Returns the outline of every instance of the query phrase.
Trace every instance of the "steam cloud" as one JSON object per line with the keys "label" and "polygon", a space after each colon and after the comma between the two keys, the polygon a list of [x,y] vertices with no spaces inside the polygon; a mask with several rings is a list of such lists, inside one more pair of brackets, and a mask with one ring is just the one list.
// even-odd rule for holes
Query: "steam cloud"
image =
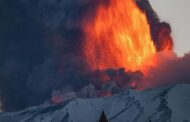
{"label": "steam cloud", "polygon": [[[160,63],[164,66],[158,67],[152,69],[152,77],[145,79],[140,71],[134,72],[126,72],[122,69],[110,69],[103,71],[99,71],[91,72],[88,68],[84,59],[80,57],[80,52],[84,34],[81,29],[84,23],[92,18],[97,5],[99,4],[108,4],[110,0],[106,0],[104,3],[100,0],[20,0],[2,0],[0,3],[0,9],[3,19],[0,23],[0,87],[0,99],[3,111],[13,111],[27,107],[44,103],[44,101],[51,99],[53,102],[57,102],[64,97],[60,95],[56,97],[57,94],[66,94],[69,96],[92,97],[97,97],[102,95],[97,92],[105,90],[105,94],[119,92],[123,86],[127,86],[132,81],[142,81],[142,85],[148,81],[153,84],[146,84],[147,87],[151,86],[162,85],[162,83],[169,83],[188,82],[189,77],[188,74],[190,67],[188,63],[190,59],[190,55],[187,55],[182,58],[178,58],[176,57],[172,60],[165,58],[164,63]],[[161,45],[165,44],[165,38],[169,39],[168,43],[172,43],[172,39],[170,37],[171,30],[168,24],[160,21],[147,0],[142,1],[136,0],[139,7],[146,13],[151,29],[151,34],[158,51],[163,50]],[[67,94],[71,91],[78,91],[71,94]],[[102,86],[102,82],[105,84]]]}
{"label": "steam cloud", "polygon": [[145,87],[146,88],[152,88],[161,86],[166,85],[174,85],[180,83],[190,83],[190,74],[189,76],[190,70],[190,63],[189,65],[190,57],[190,53],[186,54],[182,57],[177,57],[177,55],[175,53],[171,52],[161,52],[157,54],[158,56],[158,66],[151,68],[150,72],[149,70],[149,75],[144,77],[140,83],[139,81],[139,88]]}

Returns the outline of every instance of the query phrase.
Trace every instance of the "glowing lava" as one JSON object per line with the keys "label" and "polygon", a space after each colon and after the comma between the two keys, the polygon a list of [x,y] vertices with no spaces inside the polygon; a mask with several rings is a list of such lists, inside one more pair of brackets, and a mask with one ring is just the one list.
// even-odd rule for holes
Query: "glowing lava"
{"label": "glowing lava", "polygon": [[153,42],[151,38],[150,29],[146,16],[137,6],[134,0],[112,0],[106,5],[101,5],[97,8],[96,15],[94,22],[86,26],[85,30],[88,36],[84,44],[84,54],[89,66],[94,70],[98,69],[100,70],[110,68],[119,68],[123,67],[127,70],[136,71],[134,70],[139,70],[143,71],[147,65],[151,65],[154,61],[153,62],[153,57],[156,52]]}

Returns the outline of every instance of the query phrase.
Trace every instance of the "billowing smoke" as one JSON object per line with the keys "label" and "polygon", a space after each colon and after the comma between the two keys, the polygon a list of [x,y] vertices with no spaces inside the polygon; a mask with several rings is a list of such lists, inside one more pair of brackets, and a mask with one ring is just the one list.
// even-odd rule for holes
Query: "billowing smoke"
{"label": "billowing smoke", "polygon": [[[70,85],[76,89],[82,87],[87,82],[85,73],[87,72],[84,61],[78,55],[82,38],[82,33],[80,28],[82,20],[81,19],[86,10],[91,6],[95,6],[93,1],[61,0],[62,1],[52,0],[42,0],[38,1],[30,0],[2,0],[0,3],[0,10],[3,18],[0,22],[0,29],[1,27],[0,36],[0,60],[0,98],[2,105],[2,109],[9,111],[20,109],[33,105],[38,105],[51,98],[51,94],[54,89],[58,89]],[[92,2],[89,7],[89,2]]]}
{"label": "billowing smoke", "polygon": [[[188,64],[189,56],[187,55],[182,58],[178,58],[176,57],[171,59],[165,56],[161,56],[164,60],[163,66],[153,68],[151,72],[151,77],[143,77],[143,73],[140,71],[133,72],[129,71],[127,72],[122,68],[91,71],[87,64],[85,59],[81,55],[81,50],[84,38],[83,25],[94,17],[96,8],[99,4],[109,5],[109,0],[101,1],[103,0],[1,0],[0,5],[0,11],[2,11],[2,19],[0,22],[0,78],[0,98],[2,105],[2,109],[5,111],[13,111],[31,106],[42,104],[46,101],[56,103],[75,97],[93,97],[108,96],[118,92],[128,87],[139,88],[137,87],[146,88],[169,83],[188,82]],[[160,21],[158,17],[151,7],[147,0],[135,0],[140,9],[146,14],[150,26],[152,39],[158,51],[166,50],[171,50],[173,47],[172,39],[170,35],[171,31],[169,24]],[[165,75],[161,73],[165,71]],[[150,85],[146,83],[151,83]]]}
{"label": "billowing smoke", "polygon": [[161,52],[157,54],[158,59],[157,62],[159,65],[156,66],[151,68],[147,76],[144,76],[139,83],[138,86],[140,89],[147,88],[153,88],[165,85],[174,85],[180,83],[190,83],[190,74],[189,76],[190,70],[190,63],[189,65],[190,57],[190,53],[186,54],[182,57],[177,57],[177,55],[175,53],[171,52]]}

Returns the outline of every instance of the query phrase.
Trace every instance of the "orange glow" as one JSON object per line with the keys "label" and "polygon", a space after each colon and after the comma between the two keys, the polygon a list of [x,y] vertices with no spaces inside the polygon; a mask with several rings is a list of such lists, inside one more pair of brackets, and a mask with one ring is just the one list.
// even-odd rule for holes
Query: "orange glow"
{"label": "orange glow", "polygon": [[160,31],[158,36],[159,44],[159,49],[162,51],[166,51],[173,50],[173,43],[172,39],[170,35],[170,31],[166,28],[163,27]]}
{"label": "orange glow", "polygon": [[119,68],[123,67],[127,70],[136,71],[134,70],[139,70],[143,71],[147,65],[151,65],[153,62],[153,57],[156,52],[153,42],[151,39],[150,28],[145,15],[137,6],[134,0],[110,0],[109,5],[101,5],[97,8],[96,15],[94,22],[86,26],[85,30],[88,36],[84,44],[84,54],[88,64],[94,70],[99,69],[99,70],[103,69],[112,68]]}

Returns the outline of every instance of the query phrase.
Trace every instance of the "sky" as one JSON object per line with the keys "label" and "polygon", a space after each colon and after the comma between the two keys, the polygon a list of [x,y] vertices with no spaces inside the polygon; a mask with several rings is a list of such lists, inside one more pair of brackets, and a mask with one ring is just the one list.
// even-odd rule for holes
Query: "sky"
{"label": "sky", "polygon": [[190,52],[190,0],[150,0],[150,2],[153,8],[157,13],[162,21],[166,21],[166,22],[170,23],[170,24],[172,28],[172,34],[174,41],[174,49],[177,54],[181,56],[185,53],[186,53]]}

